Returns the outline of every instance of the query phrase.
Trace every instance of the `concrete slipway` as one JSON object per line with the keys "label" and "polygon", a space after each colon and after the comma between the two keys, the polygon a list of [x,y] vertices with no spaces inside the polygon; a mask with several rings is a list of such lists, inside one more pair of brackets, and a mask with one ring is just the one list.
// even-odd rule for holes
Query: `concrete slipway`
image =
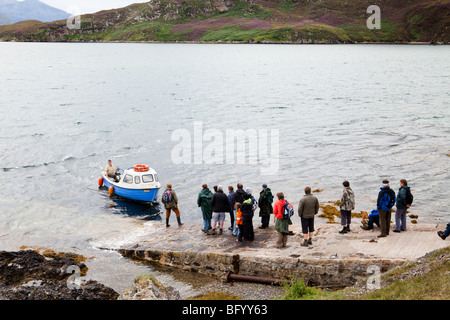
{"label": "concrete slipway", "polygon": [[287,247],[280,249],[275,247],[277,235],[272,222],[268,229],[258,229],[257,219],[255,216],[255,241],[246,244],[236,242],[236,238],[225,227],[223,235],[207,235],[201,231],[201,224],[185,224],[179,228],[174,220],[170,228],[166,228],[164,223],[156,221],[146,223],[135,242],[114,249],[126,257],[181,269],[225,278],[230,273],[251,276],[282,279],[294,277],[305,279],[309,285],[331,288],[339,288],[352,285],[361,277],[366,277],[372,273],[376,265],[382,273],[407,261],[416,259],[434,250],[448,246],[450,242],[437,237],[436,231],[445,229],[445,224],[410,224],[407,231],[399,233],[392,232],[392,224],[390,235],[384,238],[375,237],[380,233],[377,227],[370,231],[360,229],[360,219],[353,219],[351,232],[343,235],[338,233],[341,227],[337,224],[326,224],[323,219],[318,219],[312,247],[301,247],[301,226],[295,223],[289,227],[294,234],[288,237]]}

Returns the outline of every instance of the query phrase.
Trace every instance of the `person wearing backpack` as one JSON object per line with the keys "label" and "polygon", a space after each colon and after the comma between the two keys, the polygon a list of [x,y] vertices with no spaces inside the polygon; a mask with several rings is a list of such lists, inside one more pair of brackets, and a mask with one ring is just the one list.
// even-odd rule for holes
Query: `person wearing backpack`
{"label": "person wearing backpack", "polygon": [[319,209],[319,201],[315,196],[311,194],[311,187],[307,186],[304,190],[305,194],[299,203],[298,212],[301,220],[302,230],[304,241],[300,246],[305,246],[312,245],[312,240],[314,229],[314,216],[318,213]]}
{"label": "person wearing backpack", "polygon": [[178,199],[174,189],[172,189],[171,183],[167,184],[167,188],[163,193],[161,201],[162,201],[166,210],[166,227],[170,227],[169,222],[170,216],[172,209],[175,213],[177,218],[178,225],[180,226],[184,225],[181,222],[180,216],[180,212],[178,208]]}
{"label": "person wearing backpack", "polygon": [[407,181],[404,179],[400,179],[400,188],[398,192],[397,197],[395,219],[395,228],[392,232],[397,232],[406,231],[406,218],[407,208],[411,207],[412,201],[412,195],[410,191],[410,187],[407,186]]}
{"label": "person wearing backpack", "polygon": [[344,188],[343,192],[339,206],[340,206],[341,216],[341,224],[343,228],[339,233],[343,234],[349,232],[350,232],[351,216],[351,211],[354,210],[355,206],[355,199],[353,190],[350,187],[350,185],[348,181],[344,181],[343,184]]}
{"label": "person wearing backpack", "polygon": [[262,187],[263,188],[261,192],[260,193],[258,204],[259,208],[260,208],[259,215],[261,218],[261,224],[260,229],[264,229],[269,227],[270,216],[273,212],[273,208],[272,206],[273,200],[273,196],[271,190],[267,185],[268,184],[263,184]]}
{"label": "person wearing backpack", "polygon": [[386,237],[389,233],[390,229],[391,211],[396,201],[396,196],[394,191],[390,188],[388,180],[383,180],[377,200],[377,207],[379,214],[379,220],[380,224],[381,234],[376,237]]}
{"label": "person wearing backpack", "polygon": [[292,205],[288,201],[284,199],[284,195],[281,191],[276,195],[279,200],[274,203],[273,210],[274,217],[275,229],[278,233],[277,244],[276,242],[276,247],[280,249],[286,247],[287,239],[289,234],[289,230],[290,218],[285,215],[286,204],[292,208]]}
{"label": "person wearing backpack", "polygon": [[206,232],[212,228],[211,226],[212,212],[211,200],[213,195],[213,193],[208,189],[207,184],[203,184],[197,200],[198,207],[202,208],[201,209],[203,221],[203,226],[202,232]]}

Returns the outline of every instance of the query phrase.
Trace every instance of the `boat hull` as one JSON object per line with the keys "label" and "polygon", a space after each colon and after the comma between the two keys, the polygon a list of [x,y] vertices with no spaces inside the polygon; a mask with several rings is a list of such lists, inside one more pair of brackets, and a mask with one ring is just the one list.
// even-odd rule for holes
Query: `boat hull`
{"label": "boat hull", "polygon": [[103,179],[103,183],[108,189],[112,186],[114,189],[114,194],[119,196],[125,198],[138,201],[153,202],[156,200],[158,194],[159,188],[134,189],[129,189],[117,186],[111,183],[108,179]]}

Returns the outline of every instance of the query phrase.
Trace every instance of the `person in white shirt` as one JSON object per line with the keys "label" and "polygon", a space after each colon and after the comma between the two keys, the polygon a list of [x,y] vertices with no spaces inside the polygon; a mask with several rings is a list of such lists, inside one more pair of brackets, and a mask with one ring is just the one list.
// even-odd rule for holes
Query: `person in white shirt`
{"label": "person in white shirt", "polygon": [[111,160],[108,160],[108,163],[106,167],[105,168],[105,172],[108,177],[112,178],[117,182],[119,181],[116,170]]}

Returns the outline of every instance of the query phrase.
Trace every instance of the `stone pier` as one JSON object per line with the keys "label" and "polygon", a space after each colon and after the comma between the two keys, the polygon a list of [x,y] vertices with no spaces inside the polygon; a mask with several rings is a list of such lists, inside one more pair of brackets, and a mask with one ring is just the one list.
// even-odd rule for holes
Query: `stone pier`
{"label": "stone pier", "polygon": [[445,225],[408,225],[408,231],[400,233],[391,233],[387,238],[377,238],[379,228],[366,232],[359,227],[359,222],[354,222],[351,233],[339,234],[340,226],[336,224],[317,224],[312,246],[301,247],[301,226],[295,223],[289,227],[294,235],[288,236],[287,248],[279,249],[275,247],[277,235],[273,225],[267,229],[258,229],[255,222],[255,240],[250,243],[238,243],[230,231],[224,230],[224,235],[207,235],[201,231],[201,225],[186,224],[179,228],[175,223],[169,228],[159,222],[151,222],[145,225],[143,236],[135,243],[116,249],[125,257],[224,278],[231,272],[242,275],[284,279],[296,278],[303,279],[310,285],[325,288],[340,288],[353,285],[359,278],[369,276],[376,270],[384,271],[420,257],[431,251],[448,246],[450,242],[437,237],[436,231],[444,229]]}

